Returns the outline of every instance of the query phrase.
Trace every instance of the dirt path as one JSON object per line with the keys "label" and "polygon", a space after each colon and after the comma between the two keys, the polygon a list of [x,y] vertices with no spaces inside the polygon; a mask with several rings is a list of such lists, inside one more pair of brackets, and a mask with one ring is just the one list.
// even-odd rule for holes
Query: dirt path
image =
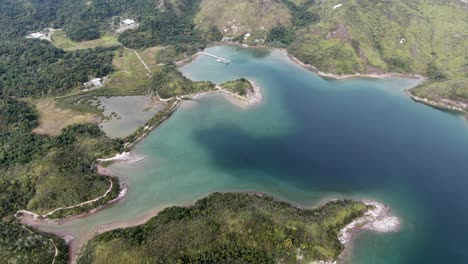
{"label": "dirt path", "polygon": [[130,49],[133,50],[136,55],[139,59],[146,69],[148,71],[147,76],[151,78],[152,77],[151,74],[152,72],[145,62],[143,60],[135,49]]}
{"label": "dirt path", "polygon": [[19,210],[15,215],[16,218],[19,218],[18,214],[27,214],[32,216],[35,218],[46,218],[56,212],[62,210],[71,209],[95,202],[101,199],[106,197],[111,191],[113,187],[113,182],[109,179],[110,185],[109,189],[103,194],[103,195],[91,200],[86,201],[78,204],[66,207],[60,207],[53,210],[45,214],[41,215],[36,214],[32,212],[25,210]]}
{"label": "dirt path", "polygon": [[[49,240],[52,244],[55,250],[54,257],[52,261],[52,264],[55,264],[56,257],[58,256],[59,252],[57,247],[55,243],[52,239],[49,239]],[[26,227],[22,225],[21,226],[22,228],[26,230],[30,233],[36,235],[37,235],[37,234],[33,232],[33,231]]]}

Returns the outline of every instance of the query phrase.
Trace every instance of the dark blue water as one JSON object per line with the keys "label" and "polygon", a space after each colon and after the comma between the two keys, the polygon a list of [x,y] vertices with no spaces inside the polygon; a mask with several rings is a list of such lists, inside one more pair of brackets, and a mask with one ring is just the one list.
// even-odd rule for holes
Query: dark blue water
{"label": "dark blue water", "polygon": [[73,234],[80,243],[84,242],[94,230],[111,225],[128,226],[168,205],[184,204],[214,191],[233,190],[263,191],[300,205],[313,205],[323,199],[336,197],[376,199],[389,205],[402,222],[401,229],[398,233],[384,234],[363,232],[354,237],[352,245],[348,246],[344,263],[360,264],[468,263],[468,125],[462,116],[434,109],[412,101],[405,95],[404,89],[418,84],[416,80],[397,78],[378,80],[357,80],[327,81],[294,64],[281,52],[262,49],[242,49],[226,46],[209,48],[209,52],[232,59],[231,65],[223,65],[208,57],[201,57],[180,70],[194,80],[210,80],[218,83],[242,77],[251,79],[261,86],[264,100],[261,104],[244,110],[231,104],[221,96],[210,96],[184,103],[170,118],[136,146],[135,151],[146,157],[144,163],[136,166],[114,165],[112,169],[126,180],[129,187],[128,197],[114,206],[86,218],[74,220],[59,226],[54,225],[43,227],[44,230],[60,230]]}
{"label": "dark blue water", "polygon": [[[353,263],[468,263],[468,128],[462,117],[415,103],[404,96],[403,89],[415,83],[399,79],[328,81],[322,80],[287,63],[266,67],[259,62],[251,62],[246,59],[239,59],[218,74],[213,74],[214,69],[206,66],[208,58],[204,58],[184,69],[190,77],[200,80],[225,81],[224,71],[232,71],[236,75],[257,79],[272,92],[287,115],[287,122],[280,117],[275,121],[291,123],[288,133],[275,136],[259,137],[246,131],[237,123],[224,120],[211,127],[194,131],[194,137],[210,154],[216,165],[227,171],[261,171],[264,177],[276,177],[295,185],[297,188],[353,196],[357,193],[381,198],[392,206],[401,216],[404,227],[400,233],[383,235],[364,233],[357,237],[347,260]],[[233,52],[255,53],[255,51],[244,51],[232,47],[212,48],[213,53],[229,56]],[[239,177],[250,177],[238,173]]]}

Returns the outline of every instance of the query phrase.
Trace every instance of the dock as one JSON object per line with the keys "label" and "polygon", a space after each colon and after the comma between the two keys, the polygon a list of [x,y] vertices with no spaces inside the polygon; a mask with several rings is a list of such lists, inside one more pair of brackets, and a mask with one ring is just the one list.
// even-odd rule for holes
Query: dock
{"label": "dock", "polygon": [[231,60],[221,57],[205,52],[201,52],[199,53],[216,59],[217,59],[218,62],[221,62],[227,64],[231,63]]}

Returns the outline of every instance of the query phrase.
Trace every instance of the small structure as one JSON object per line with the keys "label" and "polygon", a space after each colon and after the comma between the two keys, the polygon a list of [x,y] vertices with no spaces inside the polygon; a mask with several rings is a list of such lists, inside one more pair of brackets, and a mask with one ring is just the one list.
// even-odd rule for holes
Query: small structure
{"label": "small structure", "polygon": [[129,26],[135,24],[135,21],[131,19],[125,19],[121,21],[123,22],[122,23],[126,25],[127,26]]}
{"label": "small structure", "polygon": [[56,30],[52,28],[47,28],[41,31],[32,33],[26,36],[26,38],[36,39],[40,39],[44,40],[51,41],[51,37]]}
{"label": "small structure", "polygon": [[252,35],[250,33],[246,33],[244,36],[244,40],[246,40]]}
{"label": "small structure", "polygon": [[139,25],[136,21],[132,19],[127,18],[125,19],[120,20],[120,22],[119,26],[116,30],[116,32],[120,34],[121,33],[127,30],[133,29],[137,29]]}
{"label": "small structure", "polygon": [[102,79],[100,78],[95,78],[85,83],[83,83],[84,88],[89,89],[94,88],[98,88],[102,86],[103,85],[102,83]]}
{"label": "small structure", "polygon": [[334,10],[341,7],[343,4],[338,4],[333,6],[333,10]]}
{"label": "small structure", "polygon": [[210,54],[206,52],[199,52],[199,54],[207,55],[208,56],[217,59],[215,60],[219,63],[229,64],[231,61],[231,60],[221,57],[211,54]]}

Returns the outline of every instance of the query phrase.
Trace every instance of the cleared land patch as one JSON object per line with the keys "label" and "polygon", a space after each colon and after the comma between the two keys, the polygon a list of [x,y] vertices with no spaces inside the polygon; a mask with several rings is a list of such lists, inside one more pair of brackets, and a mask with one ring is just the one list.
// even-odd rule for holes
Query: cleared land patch
{"label": "cleared land patch", "polygon": [[90,113],[84,113],[69,109],[65,109],[58,107],[53,99],[47,99],[35,105],[39,113],[39,126],[34,129],[33,128],[33,132],[38,134],[59,135],[62,129],[70,125],[75,124],[88,123],[92,123],[96,122],[97,118],[96,116]]}
{"label": "cleared land patch", "polygon": [[[142,95],[147,93],[150,82],[150,79],[147,74],[148,72],[138,57],[133,49],[122,48],[124,49],[119,50],[113,60],[113,65],[116,70],[115,72],[109,75],[104,87],[101,92],[97,91],[95,92],[107,95]],[[155,59],[157,52],[163,48],[160,47],[152,47],[138,52],[141,58],[146,64],[151,71],[156,71],[159,67]]]}
{"label": "cleared land patch", "polygon": [[118,35],[105,35],[97,39],[88,41],[78,42],[71,41],[62,30],[57,30],[52,37],[52,44],[58,48],[65,49],[63,50],[69,51],[81,49],[93,48],[100,47],[108,47],[112,46],[121,45],[118,41]]}

